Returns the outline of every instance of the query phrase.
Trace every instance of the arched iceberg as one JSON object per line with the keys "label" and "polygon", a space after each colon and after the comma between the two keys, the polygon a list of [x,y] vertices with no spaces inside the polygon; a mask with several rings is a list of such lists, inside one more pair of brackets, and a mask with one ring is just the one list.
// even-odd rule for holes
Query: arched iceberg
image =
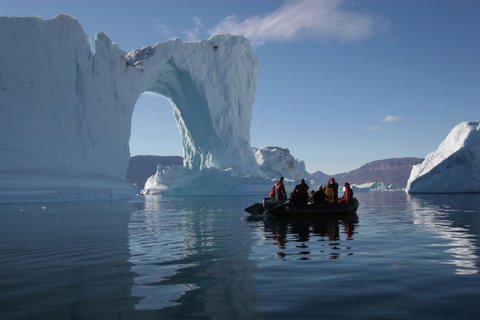
{"label": "arched iceberg", "polygon": [[200,171],[206,169],[233,170],[243,175],[258,174],[258,167],[250,147],[250,125],[258,68],[256,58],[244,37],[223,35],[199,42],[170,41],[124,53],[103,33],[97,34],[94,52],[79,22],[65,14],[51,19],[0,17],[0,120],[0,201],[23,200],[35,195],[44,198],[72,199],[85,198],[118,198],[134,193],[133,187],[128,184],[125,177],[129,159],[129,142],[132,113],[137,99],[146,90],[164,95],[170,100],[183,141],[185,167],[190,171]]}

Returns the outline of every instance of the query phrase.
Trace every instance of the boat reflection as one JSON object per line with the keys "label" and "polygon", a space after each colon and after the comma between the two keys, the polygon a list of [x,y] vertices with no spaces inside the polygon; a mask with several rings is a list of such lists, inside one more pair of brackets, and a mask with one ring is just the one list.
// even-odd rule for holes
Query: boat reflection
{"label": "boat reflection", "polygon": [[409,196],[409,202],[412,209],[413,217],[413,222],[424,231],[430,233],[442,241],[440,243],[432,244],[431,246],[441,248],[444,253],[443,258],[439,259],[439,263],[455,265],[455,274],[460,275],[468,275],[480,273],[479,263],[480,251],[478,244],[480,232],[480,221],[479,217],[480,209],[480,195],[466,195],[413,195]]}
{"label": "boat reflection", "polygon": [[251,216],[247,219],[251,222],[263,222],[262,231],[264,240],[273,244],[279,249],[276,254],[277,258],[284,259],[293,258],[295,259],[308,260],[315,258],[324,259],[339,259],[342,255],[349,256],[354,254],[350,243],[347,244],[345,241],[353,240],[358,222],[358,214],[350,214],[348,215],[333,215],[322,217],[288,217],[260,216]]}

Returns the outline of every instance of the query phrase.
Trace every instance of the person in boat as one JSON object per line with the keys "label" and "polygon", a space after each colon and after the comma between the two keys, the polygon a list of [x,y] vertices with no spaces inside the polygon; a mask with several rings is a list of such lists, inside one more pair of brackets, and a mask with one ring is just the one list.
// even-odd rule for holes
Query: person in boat
{"label": "person in boat", "polygon": [[305,179],[301,179],[301,180],[300,184],[296,185],[291,195],[291,202],[298,205],[304,206],[308,204],[309,199],[309,195],[308,191],[310,187],[306,184]]}
{"label": "person in boat", "polygon": [[349,183],[345,183],[344,186],[344,193],[343,197],[338,200],[338,204],[342,204],[349,203],[353,200],[353,191],[351,188]]}
{"label": "person in boat", "polygon": [[325,203],[326,203],[326,198],[325,191],[326,187],[324,186],[319,186],[319,189],[313,193],[312,198],[312,202],[316,204]]}
{"label": "person in boat", "polygon": [[287,198],[287,196],[284,184],[283,183],[284,177],[282,176],[274,185],[269,195],[271,198],[275,198],[278,201],[285,201]]}
{"label": "person in boat", "polygon": [[336,203],[337,203],[338,199],[338,190],[339,186],[337,182],[336,183],[335,178],[331,177],[328,182],[327,188],[329,188],[333,190],[333,202]]}
{"label": "person in boat", "polygon": [[324,188],[325,200],[327,203],[332,204],[336,203],[335,200],[334,194],[334,190],[327,185]]}

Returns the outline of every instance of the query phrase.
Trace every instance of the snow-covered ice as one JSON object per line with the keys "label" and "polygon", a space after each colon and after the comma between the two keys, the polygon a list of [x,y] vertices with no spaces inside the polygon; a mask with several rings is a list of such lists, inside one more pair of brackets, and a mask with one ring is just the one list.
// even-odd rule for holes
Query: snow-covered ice
{"label": "snow-covered ice", "polygon": [[463,122],[454,127],[445,139],[434,152],[430,153],[421,164],[413,166],[410,177],[407,183],[406,191],[410,193],[480,193],[480,122]]}
{"label": "snow-covered ice", "polygon": [[[170,100],[183,142],[185,168],[193,172],[209,169],[232,170],[241,175],[257,175],[259,171],[250,147],[250,123],[258,70],[256,58],[245,38],[237,36],[222,35],[198,42],[169,41],[125,53],[103,33],[97,34],[93,51],[86,34],[77,20],[64,14],[48,20],[32,17],[0,17],[0,113],[0,201],[10,201],[13,190],[17,195],[23,194],[25,200],[46,196],[45,190],[49,190],[47,198],[89,198],[88,194],[97,193],[93,198],[115,198],[136,192],[125,179],[129,158],[129,142],[132,113],[137,99],[144,92],[149,91],[161,94]],[[77,183],[88,179],[90,183]],[[152,137],[159,140],[163,137]]]}

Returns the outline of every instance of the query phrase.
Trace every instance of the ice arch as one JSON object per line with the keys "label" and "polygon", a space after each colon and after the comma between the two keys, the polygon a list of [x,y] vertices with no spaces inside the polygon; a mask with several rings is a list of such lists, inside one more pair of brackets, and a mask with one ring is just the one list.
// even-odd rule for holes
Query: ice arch
{"label": "ice arch", "polygon": [[132,192],[125,179],[129,158],[129,140],[132,114],[135,103],[142,92],[150,91],[165,95],[172,103],[182,136],[186,167],[194,172],[208,168],[228,169],[232,168],[241,173],[248,173],[257,169],[250,147],[250,122],[258,66],[254,55],[245,38],[227,35],[215,36],[208,40],[192,43],[175,40],[135,50],[129,53],[124,52],[103,33],[97,34],[93,52],[87,36],[78,21],[66,15],[61,15],[51,19],[0,17],[0,121],[0,202],[17,197],[24,201],[27,194],[53,198],[104,197],[112,198]]}
{"label": "ice arch", "polygon": [[141,92],[148,91],[160,94],[168,98],[174,110],[175,118],[180,129],[184,148],[184,165],[191,170],[200,170],[213,167],[221,169],[232,168],[248,174],[257,166],[250,148],[250,128],[252,108],[258,67],[255,57],[244,38],[225,35],[220,35],[205,41],[190,43],[177,40],[135,50],[125,55],[129,65],[142,69]]}

